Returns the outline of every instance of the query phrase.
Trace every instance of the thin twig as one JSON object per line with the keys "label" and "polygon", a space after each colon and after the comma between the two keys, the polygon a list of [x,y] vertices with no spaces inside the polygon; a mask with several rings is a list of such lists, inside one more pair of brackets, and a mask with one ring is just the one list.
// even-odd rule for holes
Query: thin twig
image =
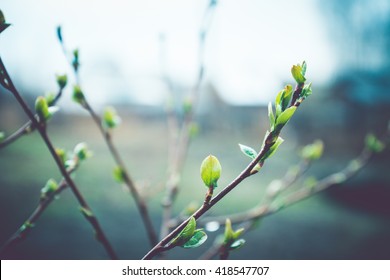
{"label": "thin twig", "polygon": [[171,232],[164,238],[150,251],[145,255],[143,259],[151,259],[159,252],[164,250],[164,246],[168,244],[172,239],[176,237],[179,232],[185,227],[191,217],[198,219],[229,193],[238,185],[244,180],[250,176],[252,170],[261,160],[264,156],[269,150],[275,142],[278,135],[275,135],[275,133],[269,133],[265,141],[264,145],[262,149],[257,156],[237,177],[220,192],[213,198],[211,199],[209,203],[205,203],[190,217],[182,223]]}
{"label": "thin twig", "polygon": [[[135,201],[145,227],[148,237],[148,239],[152,247],[158,241],[157,237],[149,212],[144,198],[140,194],[133,180],[125,166],[124,162],[112,140],[110,131],[104,128],[102,123],[102,119],[98,115],[89,103],[85,96],[81,106],[88,111],[103,137],[108,148],[117,166],[122,170],[124,182],[128,188],[131,194]],[[63,52],[66,59],[73,71],[77,84],[79,84],[79,74],[78,70],[79,64],[76,68],[68,58],[68,54],[67,49],[61,36],[60,44]]]}
{"label": "thin twig", "polygon": [[[288,195],[283,199],[283,203],[275,206],[273,204],[273,200],[264,205],[259,204],[259,205],[245,212],[231,216],[210,217],[201,221],[204,223],[211,221],[220,223],[221,224],[228,218],[230,218],[232,223],[244,223],[244,234],[248,232],[259,219],[277,212],[312,196],[333,186],[341,184],[353,177],[365,166],[373,155],[370,151],[364,149],[358,157],[350,161],[348,165],[342,170],[336,173],[329,175],[321,180],[314,186],[310,188],[306,187],[303,187],[299,190]],[[201,256],[200,259],[211,259],[220,253],[222,245],[214,245]],[[293,180],[295,182],[298,177]],[[302,173],[300,171],[299,177]],[[288,185],[292,185],[289,182]]]}
{"label": "thin twig", "polygon": [[[269,153],[271,148],[276,142],[283,127],[282,125],[280,128],[276,128],[270,131],[265,138],[263,145],[259,153],[245,169],[230,183],[220,192],[208,203],[204,203],[195,213],[183,222],[166,236],[145,255],[142,259],[151,259],[159,253],[168,249],[165,246],[174,238],[175,238],[186,225],[193,216],[197,220],[202,216],[217,203],[224,197],[229,193],[243,181],[247,178],[257,173],[257,171],[253,172],[256,165],[263,166],[264,162],[264,157]],[[290,104],[289,108],[294,107],[298,108],[306,98],[305,96],[301,96]],[[292,95],[295,95],[300,89],[300,87],[297,87]]]}
{"label": "thin twig", "polygon": [[[191,140],[191,127],[194,117],[195,109],[200,93],[200,89],[204,74],[204,56],[205,42],[215,11],[216,2],[211,0],[204,14],[201,26],[199,37],[198,72],[196,81],[188,100],[191,102],[189,111],[185,113],[185,117],[179,130],[178,126],[179,124],[177,115],[174,112],[172,106],[168,108],[167,116],[169,132],[171,139],[170,145],[171,149],[174,148],[170,153],[169,176],[166,185],[166,192],[162,202],[163,209],[160,233],[160,238],[162,238],[168,234],[169,230],[169,222],[172,217],[172,207],[179,190],[180,178]],[[164,79],[166,80],[171,91],[173,90],[172,82],[167,75],[164,75]]]}
{"label": "thin twig", "polygon": [[[0,149],[5,147],[14,142],[20,138],[24,135],[27,135],[31,133],[36,129],[31,121],[27,121],[26,123],[22,125],[19,129],[2,141],[0,143]],[[59,90],[59,91],[52,102],[52,105],[55,105],[58,101],[62,95],[62,89]],[[34,116],[37,117],[37,115]]]}
{"label": "thin twig", "polygon": [[[297,172],[287,172],[284,177],[280,181],[280,187],[277,193],[271,195],[267,194],[264,197],[257,205],[250,209],[243,212],[230,215],[217,216],[217,217],[210,216],[203,218],[199,221],[199,225],[204,225],[210,222],[217,222],[221,225],[225,224],[226,219],[229,218],[232,224],[245,222],[252,219],[248,217],[253,217],[258,218],[255,214],[261,213],[266,205],[270,205],[278,196],[290,187],[307,171],[310,166],[310,161],[302,160],[299,164],[291,169],[297,168]],[[266,188],[268,189],[271,184]]]}
{"label": "thin twig", "polygon": [[123,173],[124,177],[124,182],[130,191],[135,201],[143,222],[148,235],[148,239],[152,247],[158,241],[156,233],[145,201],[143,197],[139,193],[134,183],[134,182],[126,168],[124,162],[119,153],[116,147],[112,141],[111,133],[103,127],[101,118],[100,118],[89,104],[85,98],[84,103],[85,109],[89,112],[94,121],[98,127],[104,139],[117,166],[119,166]]}
{"label": "thin twig", "polygon": [[[6,242],[0,249],[1,255],[3,255],[13,247],[20,242],[25,239],[34,227],[37,221],[48,207],[62,191],[66,189],[68,185],[67,184],[65,179],[63,178],[59,184],[57,189],[53,193],[47,194],[39,200],[39,204],[33,212],[25,222],[22,227],[19,228]],[[72,168],[68,169],[68,173],[71,174],[76,170],[77,166],[76,164]]]}
{"label": "thin twig", "polygon": [[37,129],[45,143],[49,151],[57,165],[62,175],[65,179],[79,203],[82,208],[92,214],[89,215],[84,215],[90,223],[94,229],[96,234],[97,238],[101,243],[107,252],[111,259],[117,259],[116,254],[106,236],[97,219],[92,213],[91,209],[76,185],[69,175],[61,160],[57,154],[53,145],[49,137],[48,137],[45,124],[38,121],[35,116],[17,90],[8,74],[0,56],[0,66],[2,77],[1,81],[4,86],[5,83],[7,89],[12,93],[26,114],[30,119],[32,123]]}

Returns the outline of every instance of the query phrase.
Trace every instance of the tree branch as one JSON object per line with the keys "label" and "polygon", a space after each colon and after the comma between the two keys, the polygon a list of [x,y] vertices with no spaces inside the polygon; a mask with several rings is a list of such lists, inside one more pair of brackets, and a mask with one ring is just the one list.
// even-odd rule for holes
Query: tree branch
{"label": "tree branch", "polygon": [[[1,149],[16,141],[24,135],[27,135],[35,131],[35,128],[32,122],[33,121],[28,121],[23,125],[22,125],[19,129],[2,141],[0,143],[0,149]],[[55,105],[58,101],[62,95],[62,90],[61,88],[55,97],[51,105]],[[37,118],[37,115],[35,115],[35,118]]]}
{"label": "tree branch", "polygon": [[[88,111],[99,130],[104,139],[107,146],[114,160],[118,167],[122,170],[124,182],[131,194],[135,201],[145,227],[148,237],[149,241],[152,247],[158,240],[148,209],[146,203],[144,199],[139,193],[134,182],[125,166],[124,162],[112,140],[112,138],[109,130],[108,130],[103,127],[102,120],[96,113],[89,103],[85,96],[81,105],[81,106]],[[65,57],[70,66],[73,70],[77,84],[79,84],[79,62],[77,56],[77,62],[72,62],[68,59],[67,50],[61,34],[60,43],[61,47]],[[58,32],[62,32],[59,28]],[[74,63],[77,63],[76,68]]]}
{"label": "tree branch", "polygon": [[[1,254],[0,255],[4,255],[8,251],[17,244],[26,238],[33,228],[38,220],[47,208],[62,191],[66,189],[67,185],[66,180],[63,178],[59,184],[57,189],[53,192],[40,198],[39,203],[37,207],[25,222],[3,245],[0,250]],[[75,171],[78,165],[76,165],[69,169],[68,168],[68,173],[71,174]]]}
{"label": "tree branch", "polygon": [[[30,119],[34,127],[36,127],[46,145],[48,149],[59,169],[62,175],[65,179],[79,203],[82,208],[92,213],[91,209],[82,195],[78,189],[78,188],[67,172],[61,160],[57,154],[54,147],[49,138],[46,131],[46,127],[44,123],[38,122],[35,116],[29,108],[26,103],[17,90],[12,81],[6,70],[6,69],[0,57],[0,67],[2,75],[2,83],[14,96],[23,110]],[[111,259],[117,259],[116,254],[106,236],[97,219],[93,214],[88,216],[84,215],[90,223],[96,232],[97,238],[101,243],[107,252]]]}
{"label": "tree branch", "polygon": [[[170,135],[178,135],[177,138],[172,136],[170,146],[174,150],[170,152],[171,158],[169,165],[170,166],[169,171],[170,171],[166,185],[166,193],[162,201],[163,210],[161,227],[160,232],[160,238],[162,238],[168,234],[169,230],[169,222],[172,217],[172,207],[179,190],[180,178],[191,140],[191,127],[194,117],[195,109],[200,93],[200,89],[204,74],[204,57],[205,41],[210,28],[216,5],[214,1],[210,1],[202,19],[201,30],[199,36],[198,72],[196,82],[188,98],[190,103],[181,126],[179,130],[179,124],[177,114],[175,114],[172,108],[169,108],[167,115],[168,126]],[[171,80],[165,74],[164,77],[171,91],[173,87]]]}

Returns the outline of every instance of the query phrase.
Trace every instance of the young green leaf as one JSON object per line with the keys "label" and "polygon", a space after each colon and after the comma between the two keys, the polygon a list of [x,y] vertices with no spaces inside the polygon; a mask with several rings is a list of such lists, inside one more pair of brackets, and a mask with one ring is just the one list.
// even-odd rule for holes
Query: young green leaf
{"label": "young green leaf", "polygon": [[197,229],[192,236],[187,242],[182,245],[183,248],[195,248],[201,246],[207,239],[207,235],[203,230],[199,229]]}
{"label": "young green leaf", "polygon": [[312,90],[311,87],[312,83],[310,83],[304,86],[300,95],[300,99],[301,98],[305,99],[306,98],[312,94]]}
{"label": "young green leaf", "polygon": [[235,250],[240,248],[244,245],[246,241],[243,239],[239,239],[235,241],[230,245],[229,250]]}
{"label": "young green leaf", "polygon": [[281,105],[282,97],[284,93],[284,90],[280,90],[276,96],[275,101],[275,106],[277,105]]}
{"label": "young green leaf", "polygon": [[291,118],[295,112],[297,108],[296,106],[292,106],[288,108],[283,112],[280,115],[277,119],[276,122],[275,129],[281,130],[281,129]]}
{"label": "young green leaf", "polygon": [[125,182],[126,174],[124,170],[119,166],[116,166],[113,171],[113,176],[116,182],[117,181],[119,183],[123,183]]}
{"label": "young green leaf", "polygon": [[201,165],[200,170],[201,177],[206,187],[217,187],[217,182],[220,177],[222,168],[218,160],[215,156],[211,155],[210,155],[204,159]]}
{"label": "young green leaf", "polygon": [[121,120],[116,111],[115,108],[111,107],[106,107],[103,114],[103,126],[105,126],[107,128],[114,128],[118,126],[120,124]]}
{"label": "young green leaf", "polygon": [[228,218],[227,218],[225,223],[224,240],[224,244],[232,243],[231,242],[233,239],[234,241],[234,232],[231,225],[231,220]]}
{"label": "young green leaf", "polygon": [[264,161],[269,158],[275,153],[278,148],[284,141],[284,139],[280,137],[278,137],[278,138],[275,142],[264,155],[261,159],[261,161]]}
{"label": "young green leaf", "polygon": [[286,110],[290,102],[292,95],[293,89],[292,91],[292,86],[288,84],[288,85],[285,86],[282,97],[281,103],[282,111]]}
{"label": "young green leaf", "polygon": [[306,80],[305,75],[304,77],[306,70],[306,64],[304,61],[304,66],[303,68],[300,64],[294,65],[292,67],[291,72],[293,77],[296,81],[299,84],[303,84]]}
{"label": "young green leaf", "polygon": [[282,112],[282,96],[284,92],[282,89],[281,91],[279,91],[276,97],[275,102],[275,119],[277,119]]}
{"label": "young green leaf", "polygon": [[274,127],[275,121],[275,117],[273,111],[272,104],[270,101],[268,104],[268,113],[269,121],[271,129],[272,129],[273,125]]}
{"label": "young green leaf", "polygon": [[187,241],[189,241],[194,234],[195,233],[196,225],[196,221],[194,217],[191,217],[188,223],[187,224],[179,234],[172,240],[171,244],[173,245],[180,246],[184,245]]}
{"label": "young green leaf", "polygon": [[226,219],[225,226],[224,239],[223,244],[228,246],[237,240],[240,235],[244,232],[244,228],[241,228],[236,231],[233,230],[231,225],[231,221],[230,219]]}
{"label": "young green leaf", "polygon": [[0,142],[4,140],[5,138],[5,133],[1,131],[0,132]]}
{"label": "young green leaf", "polygon": [[306,74],[307,65],[305,61],[303,61],[302,66],[302,71],[301,71],[303,76],[307,75]]}
{"label": "young green leaf", "polygon": [[255,159],[258,154],[257,153],[254,149],[248,146],[247,146],[240,144],[239,145],[240,149],[244,154],[252,159]]}

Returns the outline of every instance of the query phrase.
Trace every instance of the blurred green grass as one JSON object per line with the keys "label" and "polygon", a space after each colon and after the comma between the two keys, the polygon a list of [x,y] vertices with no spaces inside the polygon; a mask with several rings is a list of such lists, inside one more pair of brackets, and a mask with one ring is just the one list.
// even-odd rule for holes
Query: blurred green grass
{"label": "blurred green grass", "polygon": [[[246,235],[247,245],[230,256],[234,259],[319,259],[390,258],[390,226],[388,217],[349,207],[326,194],[322,194],[300,203],[269,217],[263,219],[260,227]],[[147,252],[149,247],[144,229],[133,200],[126,190],[115,182],[111,175],[114,163],[97,129],[88,117],[61,114],[50,123],[49,133],[56,146],[70,150],[79,142],[86,142],[93,152],[93,157],[87,160],[76,173],[75,180],[98,218],[121,258],[128,259],[139,259]],[[1,244],[20,226],[36,206],[41,188],[49,178],[60,179],[60,174],[38,134],[34,134],[22,138],[12,145],[0,151],[0,212],[0,240]],[[76,200],[67,189],[52,204],[37,223],[30,236],[5,257],[15,259],[105,259],[106,255],[100,245],[94,240],[91,228],[80,214]],[[148,202],[156,229],[160,227],[161,208],[160,203],[167,174],[168,134],[165,119],[157,117],[148,118],[137,115],[125,115],[123,123],[114,133],[114,139],[132,176],[140,188],[141,193],[148,196]],[[265,130],[265,124],[245,127],[234,125],[222,126],[218,129],[201,129],[200,133],[192,142],[182,176],[181,188],[174,209],[176,214],[193,201],[202,203],[206,190],[202,185],[199,175],[199,166],[204,157],[211,153],[218,157],[223,167],[223,172],[219,184],[221,188],[234,179],[247,164],[248,160],[238,149],[237,142],[257,147],[260,143]],[[261,173],[248,179],[212,209],[211,214],[227,214],[243,211],[257,204],[262,197],[268,183],[272,180],[283,176],[289,165],[299,162],[297,154],[298,140],[292,126],[282,134],[286,141],[278,152],[264,167]],[[330,150],[323,160],[315,164],[311,172],[321,177],[342,168],[356,153],[352,151],[341,153]],[[205,245],[193,250],[174,249],[169,256],[175,259],[193,259],[210,246],[216,233],[210,233],[209,239]],[[383,163],[375,165],[383,176],[382,181],[389,182]],[[360,182],[365,172],[350,182]]]}

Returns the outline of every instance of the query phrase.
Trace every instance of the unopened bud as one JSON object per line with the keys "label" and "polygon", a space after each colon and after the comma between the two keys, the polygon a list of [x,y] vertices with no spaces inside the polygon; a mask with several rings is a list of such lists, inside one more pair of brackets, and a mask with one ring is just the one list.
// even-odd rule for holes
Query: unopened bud
{"label": "unopened bud", "polygon": [[215,156],[211,155],[210,155],[204,159],[201,165],[200,172],[201,173],[201,177],[206,187],[217,187],[217,182],[220,177],[221,171],[221,166],[218,160]]}

